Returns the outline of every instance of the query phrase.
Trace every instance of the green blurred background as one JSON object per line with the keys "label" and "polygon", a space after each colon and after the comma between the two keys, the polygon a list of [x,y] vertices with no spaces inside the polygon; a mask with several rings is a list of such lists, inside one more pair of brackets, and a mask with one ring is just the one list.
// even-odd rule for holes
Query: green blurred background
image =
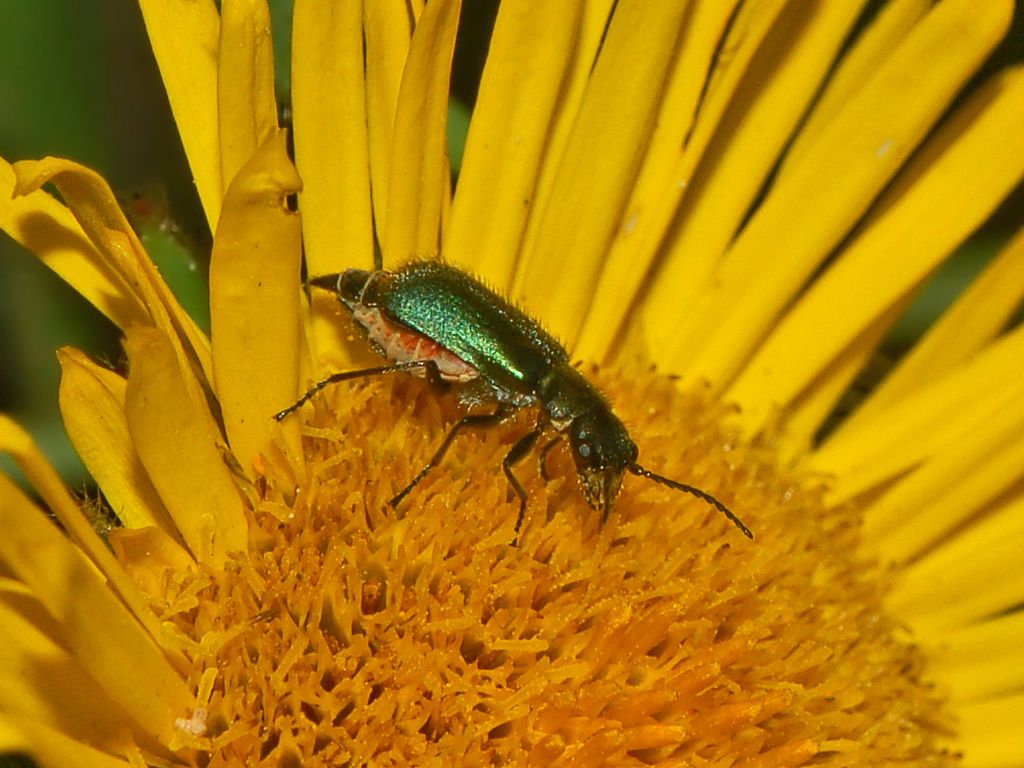
{"label": "green blurred background", "polygon": [[[201,323],[207,322],[204,272],[209,240],[135,0],[106,0],[96,3],[76,3],[63,0],[35,0],[5,3],[0,34],[0,155],[11,160],[52,155],[70,157],[100,171],[126,200],[141,192],[147,199],[162,198],[186,248],[146,241],[166,278]],[[50,272],[0,234],[0,375],[0,408],[28,427],[74,490],[87,488],[87,477],[64,436],[56,408],[58,373],[54,352],[61,345],[74,345],[116,365],[120,357],[116,330]],[[880,372],[926,326],[1024,219],[1024,198],[1019,189],[987,226],[948,263],[894,331],[886,352],[871,370]],[[475,0],[465,3],[454,77],[451,138],[456,174],[469,108],[473,100],[497,2]],[[280,92],[287,94],[287,55],[290,0],[271,0]],[[1021,60],[1024,47],[1021,18],[1023,0],[1019,0],[1014,30],[985,70]]]}
{"label": "green blurred background", "polygon": [[[131,0],[107,0],[97,3],[71,3],[59,0],[6,3],[0,33],[0,153],[9,160],[55,155],[72,158],[100,171],[119,194],[150,188],[158,179],[166,191],[171,209],[182,222],[199,222],[199,211],[185,163],[137,7]],[[28,428],[74,489],[86,484],[85,473],[66,440],[55,407],[59,372],[53,351],[68,343],[115,362],[120,354],[115,329],[70,288],[5,236],[0,234],[0,358],[0,406]],[[190,234],[201,244],[210,236],[196,225]]]}

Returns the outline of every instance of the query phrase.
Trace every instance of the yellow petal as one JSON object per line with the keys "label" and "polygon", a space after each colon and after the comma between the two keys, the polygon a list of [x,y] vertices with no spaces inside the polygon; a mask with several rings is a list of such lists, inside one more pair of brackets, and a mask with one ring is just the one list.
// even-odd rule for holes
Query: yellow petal
{"label": "yellow petal", "polygon": [[165,742],[172,736],[174,720],[194,705],[194,700],[181,679],[141,625],[132,616],[78,548],[70,541],[5,477],[0,474],[0,495],[4,500],[3,511],[5,535],[0,538],[0,563],[25,583],[61,628],[63,644],[82,667],[87,668],[109,697],[120,705],[141,731]]}
{"label": "yellow petal", "polygon": [[1024,297],[1024,282],[1017,278],[1024,273],[1024,229],[1022,229],[927,332],[925,336],[907,353],[855,413],[844,421],[831,438],[840,443],[846,436],[861,432],[861,425],[885,408],[923,388],[975,354],[1005,327]]}
{"label": "yellow petal", "polygon": [[168,569],[178,573],[194,570],[195,562],[186,551],[160,529],[151,526],[136,529],[120,528],[110,531],[107,539],[120,564],[145,593],[151,596],[160,597],[166,593],[166,573]]}
{"label": "yellow petal", "polygon": [[205,406],[194,402],[184,386],[173,348],[166,336],[156,329],[139,327],[127,330],[126,348],[130,362],[126,400],[127,421],[141,461],[192,553],[199,562],[222,568],[229,552],[243,551],[247,544],[247,526],[240,497],[219,445],[219,434]]}
{"label": "yellow petal", "polygon": [[[666,259],[672,262],[664,267],[651,302],[664,302],[673,309],[691,302],[699,292],[706,274],[734,236],[795,128],[804,115],[859,14],[862,2],[838,3],[791,3],[769,7],[767,17],[735,22],[741,31],[756,22],[756,27],[739,39],[747,58],[756,50],[741,81],[735,71],[743,62],[726,55],[726,65],[734,76],[732,100],[710,144],[701,142],[690,148],[677,135],[674,156],[693,156],[698,148],[705,154],[699,170],[694,174],[694,161],[688,157],[688,167],[674,168],[679,160],[661,161],[657,188],[651,187],[629,207],[627,222],[641,230],[639,238],[626,231],[619,237],[639,248],[634,252],[620,254],[617,270],[604,276],[603,302],[594,305],[593,314],[607,317],[625,280],[627,302],[644,274],[643,270],[649,264],[670,221],[674,231]],[[684,188],[688,198],[674,219],[657,216],[649,233],[642,219],[666,197],[678,199]],[[689,125],[672,116],[665,116],[658,122],[663,125]],[[665,177],[665,168],[674,169],[675,177]]]}
{"label": "yellow petal", "polygon": [[437,255],[440,243],[442,212],[449,204],[446,194],[450,170],[447,154],[446,120],[448,100],[450,68],[462,0],[438,0],[426,7],[415,29],[405,65],[395,118],[388,189],[387,225],[383,235],[383,256],[388,263],[400,263],[414,256],[424,257]]}
{"label": "yellow petal", "polygon": [[361,3],[322,4],[316,0],[296,0],[293,13],[292,102],[296,166],[303,182],[299,197],[303,218],[303,239],[309,275],[318,276],[349,266],[369,268],[373,265],[373,226],[370,199],[366,90],[364,73],[363,20]]}
{"label": "yellow petal", "polygon": [[47,726],[28,718],[13,717],[0,714],[0,752],[30,754],[35,762],[43,768],[66,768],[71,765],[77,768],[137,768],[126,761],[86,745],[68,736],[60,730]]}
{"label": "yellow petal", "polygon": [[[0,602],[0,632],[5,639],[0,645],[0,711],[60,730],[70,737],[115,750],[132,746],[124,727],[132,717],[107,696],[84,666],[78,662],[52,637],[48,637],[28,620]],[[159,745],[148,738],[147,748],[153,750]],[[146,737],[145,732],[137,731],[135,737]]]}
{"label": "yellow petal", "polygon": [[21,161],[14,166],[18,179],[16,194],[22,195],[35,191],[47,182],[53,182],[80,225],[110,267],[117,271],[147,309],[153,324],[162,329],[173,339],[183,372],[191,372],[196,361],[202,371],[185,377],[186,384],[197,397],[201,388],[196,376],[210,377],[210,353],[207,339],[181,307],[163,280],[129,224],[105,180],[93,171],[73,162],[56,158],[46,158],[38,161]]}
{"label": "yellow petal", "polygon": [[[296,167],[303,182],[299,197],[302,220],[303,246],[308,275],[315,276],[336,272],[348,266],[372,268],[374,251],[363,39],[363,9],[361,3],[323,3],[316,0],[296,0],[292,22],[292,102]],[[344,368],[348,362],[345,325],[336,322],[337,300],[326,292],[316,291],[311,294],[313,358],[333,367]]]}
{"label": "yellow petal", "polygon": [[867,27],[858,36],[839,62],[835,72],[829,78],[821,95],[816,100],[811,111],[787,152],[780,173],[787,173],[789,168],[802,157],[804,151],[816,141],[821,131],[842,108],[843,104],[868,80],[873,72],[893,49],[900,44],[933,4],[930,0],[890,0],[883,5]]}
{"label": "yellow petal", "polygon": [[924,638],[943,632],[970,626],[971,622],[1010,610],[1024,603],[1024,570],[1019,566],[1024,560],[1024,500],[1019,499],[1001,506],[986,518],[949,539],[904,570],[886,599],[887,607],[907,622]]}
{"label": "yellow petal", "polygon": [[[590,0],[580,3],[580,19],[573,44],[572,56],[562,77],[560,89],[540,166],[538,181],[530,204],[531,211],[521,252],[528,253],[534,249],[542,217],[540,213],[552,205],[561,203],[552,196],[555,182],[559,177],[561,163],[574,128],[591,76],[595,60],[602,45],[611,14],[615,6],[614,0]],[[513,289],[524,266],[524,260],[519,257],[512,283]],[[547,311],[545,306],[533,306],[533,311]]]}
{"label": "yellow petal", "polygon": [[[544,316],[553,331],[572,346],[575,341],[600,270],[602,256],[619,221],[644,151],[686,11],[686,5],[675,0],[634,0],[617,3],[550,193],[550,204],[543,209],[535,237],[526,255],[512,296],[529,306],[544,308]],[[560,292],[558,303],[550,301],[555,287],[573,285],[573,290]]]}
{"label": "yellow petal", "polygon": [[[750,355],[783,308],[864,211],[946,109],[952,98],[1003,35],[1012,14],[1012,3],[947,0],[934,8],[825,128],[815,144],[785,178],[779,179],[729,250],[713,282],[692,306],[682,305],[664,357],[671,369],[682,371],[685,380],[706,379],[716,387],[726,386]],[[763,269],[765,254],[772,254],[770,270]],[[921,67],[921,61],[933,62],[931,67]],[[839,161],[844,172],[835,173]]]}
{"label": "yellow petal", "polygon": [[[720,130],[734,123],[732,104],[760,48],[773,29],[779,16],[787,6],[783,1],[740,5],[733,22],[733,9],[723,4],[715,9],[718,14],[703,22],[699,30],[709,36],[711,47],[702,66],[698,63],[694,74],[707,85],[706,93],[700,99],[691,132],[671,172],[664,180],[668,187],[662,186],[662,201],[649,216],[638,217],[637,225],[641,242],[633,247],[638,254],[657,253],[666,234],[671,240],[665,245],[666,256],[651,280],[651,286],[643,302],[643,335],[648,341],[648,349],[657,351],[663,348],[679,308],[681,295],[702,285],[723,254],[707,247],[693,252],[682,239],[685,227],[676,236],[668,229],[677,216],[685,216],[689,207],[702,202],[700,183],[693,177]],[[718,57],[718,44],[730,54]],[[685,195],[684,206],[681,210],[679,204]],[[691,195],[691,186],[697,187]]]}
{"label": "yellow petal", "polygon": [[134,292],[115,269],[111,268],[90,242],[69,210],[44,191],[38,190],[14,197],[16,177],[12,166],[0,159],[0,227],[78,291],[82,296],[119,327],[146,321],[148,314]]}
{"label": "yellow petal", "polygon": [[401,83],[408,55],[412,28],[410,24],[409,9],[405,0],[380,0],[361,4],[364,17],[363,37],[365,45],[365,97],[365,101],[374,221],[379,241],[387,229],[394,126]]}
{"label": "yellow petal", "polygon": [[277,130],[277,110],[274,86],[273,51],[269,12],[266,0],[222,0],[221,9],[217,91],[222,188],[228,189],[239,171]]}
{"label": "yellow petal", "polygon": [[[947,688],[952,701],[956,703],[974,701],[1024,690],[1024,611],[1017,611],[950,632],[936,635],[930,631],[926,646],[930,672],[939,684]],[[1018,551],[1016,563],[1024,557],[1024,551]],[[1024,526],[1018,526],[1017,536],[1024,534]],[[987,553],[978,552],[976,556],[989,557]]]}
{"label": "yellow petal", "polygon": [[0,577],[0,605],[11,611],[26,620],[50,638],[60,637],[61,632],[60,627],[36,598],[29,587],[17,579],[6,577]]}
{"label": "yellow petal", "polygon": [[790,403],[848,344],[896,303],[910,296],[937,268],[948,253],[987,218],[1024,175],[1024,144],[1004,141],[1005,136],[1024,135],[1024,70],[1010,70],[1000,74],[984,87],[929,142],[878,203],[878,213],[871,216],[835,262],[772,330],[724,397],[741,405],[744,425],[751,433],[761,429],[769,413]]}
{"label": "yellow petal", "polygon": [[[829,503],[839,503],[883,482],[921,461],[940,454],[958,441],[960,435],[993,418],[1000,419],[1003,408],[1012,407],[1024,389],[1024,383],[1015,373],[1024,353],[1024,327],[1014,330],[982,351],[967,363],[921,387],[908,396],[862,421],[858,431],[844,430],[825,443],[806,463],[812,471],[833,474],[837,477],[829,492]],[[937,419],[935,414],[945,414],[945,418]]]}
{"label": "yellow petal", "polygon": [[[735,2],[722,3],[695,3],[685,24],[658,118],[638,178],[625,209],[622,221],[616,231],[594,295],[594,300],[574,351],[582,358],[603,360],[616,341],[616,335],[634,304],[637,293],[688,188],[687,181],[707,145],[709,126],[716,126],[724,112],[723,90],[731,94],[746,61],[770,26],[763,21],[753,34],[746,23],[737,51],[729,57],[725,77],[732,73],[730,88],[715,88],[713,95],[705,99],[705,91],[720,42],[732,19]],[[758,7],[762,20],[783,4],[777,3]],[[739,14],[744,15],[751,6],[744,6]],[[686,254],[692,263],[697,254]],[[720,70],[714,82],[721,83]]]}
{"label": "yellow petal", "polygon": [[150,41],[199,195],[211,232],[215,230],[220,213],[222,190],[218,114],[218,74],[219,18],[213,0],[138,0]]}
{"label": "yellow petal", "polygon": [[474,108],[450,222],[442,251],[446,261],[461,265],[503,291],[508,290],[525,229],[550,126],[561,91],[562,76],[572,60],[580,11],[578,3],[537,4],[528,0],[501,3],[496,20],[477,101]]}
{"label": "yellow petal", "polygon": [[282,132],[267,141],[238,174],[227,192],[213,247],[210,271],[211,319],[216,393],[230,446],[245,471],[252,472],[254,460],[265,450],[273,435],[284,428],[295,462],[302,456],[297,420],[290,420],[280,428],[271,416],[296,401],[299,385],[301,224],[298,215],[288,210],[286,196],[299,190],[300,180],[287,155]]}
{"label": "yellow petal", "polygon": [[964,753],[963,768],[1017,768],[1021,765],[1019,745],[1024,744],[1024,693],[1015,694],[958,707],[958,737],[953,748]]}
{"label": "yellow petal", "polygon": [[[1024,397],[1004,401],[999,415],[967,427],[933,459],[899,481],[865,512],[864,538],[867,543],[877,547],[883,558],[900,563],[906,562],[967,521],[1019,481],[1024,463],[1024,442],[1019,439],[1024,430]],[[1006,364],[1006,376],[1019,375],[1019,358]],[[971,397],[971,393],[964,393],[964,399]]]}
{"label": "yellow petal", "polygon": [[124,411],[126,382],[121,376],[94,363],[78,350],[66,347],[58,351],[58,360],[61,366],[59,401],[65,428],[78,456],[102,490],[108,502],[120,521],[130,528],[155,525],[174,538],[177,532],[138,458],[130,437]]}
{"label": "yellow petal", "polygon": [[[873,325],[865,330],[785,411],[774,414],[768,421],[769,426],[778,422],[778,445],[779,461],[784,465],[797,462],[806,457],[820,428],[833,412],[837,404],[874,353],[892,324],[905,311],[906,303],[895,305]],[[741,420],[744,414],[739,412]]]}
{"label": "yellow petal", "polygon": [[[34,444],[28,433],[7,417],[0,415],[0,451],[9,454],[64,528],[70,538],[78,548],[107,579],[109,588],[113,588],[124,603],[154,638],[159,636],[159,624],[143,597],[81,512],[79,506],[67,491],[60,477]],[[38,562],[39,567],[47,567],[45,559]],[[7,484],[11,482],[1,474],[0,479]]]}

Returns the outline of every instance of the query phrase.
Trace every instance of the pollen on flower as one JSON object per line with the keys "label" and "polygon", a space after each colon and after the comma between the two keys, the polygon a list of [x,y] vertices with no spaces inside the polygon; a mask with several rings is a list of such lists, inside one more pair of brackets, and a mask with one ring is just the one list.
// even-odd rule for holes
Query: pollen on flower
{"label": "pollen on flower", "polygon": [[175,728],[185,734],[193,736],[200,736],[204,734],[206,730],[206,720],[209,712],[204,708],[197,708],[192,714],[185,718],[177,718],[175,721]]}
{"label": "pollen on flower", "polygon": [[202,766],[409,764],[476,765],[876,765],[906,761],[955,762],[937,748],[936,696],[922,681],[922,660],[881,610],[881,580],[870,564],[853,559],[860,524],[855,508],[825,513],[811,484],[772,468],[767,449],[746,445],[725,427],[727,409],[678,392],[662,378],[634,375],[601,379],[651,469],[703,488],[727,502],[757,533],[749,543],[719,513],[693,497],[629,476],[606,525],[583,503],[568,455],[558,448],[548,456],[549,483],[531,459],[516,468],[530,499],[518,545],[511,545],[518,507],[501,471],[501,459],[530,420],[459,437],[441,466],[426,477],[395,511],[387,504],[429,457],[460,410],[454,398],[440,397],[411,376],[337,386],[303,410],[307,472],[299,488],[277,482],[270,467],[253,518],[253,549],[220,574],[182,573],[171,579],[165,604],[190,606],[163,616],[191,639],[192,686],[216,672],[203,734],[197,734],[192,762]]}

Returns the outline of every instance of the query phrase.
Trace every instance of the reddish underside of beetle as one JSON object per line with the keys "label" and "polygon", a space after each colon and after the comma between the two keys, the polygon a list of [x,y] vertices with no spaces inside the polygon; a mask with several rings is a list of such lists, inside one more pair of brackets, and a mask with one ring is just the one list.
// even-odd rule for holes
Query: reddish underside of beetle
{"label": "reddish underside of beetle", "polygon": [[392,362],[406,362],[432,360],[436,364],[441,377],[446,381],[460,383],[471,381],[479,377],[478,370],[433,340],[389,319],[377,308],[358,305],[352,309],[353,318],[366,329],[369,338],[383,353]]}

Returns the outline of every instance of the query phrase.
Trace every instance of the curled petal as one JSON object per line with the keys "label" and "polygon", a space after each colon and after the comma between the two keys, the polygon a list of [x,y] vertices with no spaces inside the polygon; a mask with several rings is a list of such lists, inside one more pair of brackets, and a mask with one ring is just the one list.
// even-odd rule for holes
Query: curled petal
{"label": "curled petal", "polygon": [[98,484],[119,520],[129,528],[157,525],[173,537],[176,533],[173,524],[142,466],[131,440],[124,411],[126,382],[121,376],[94,363],[78,350],[66,347],[58,351],[58,360],[61,366],[59,400],[63,421],[70,440],[87,469]]}
{"label": "curled petal", "polygon": [[178,303],[139,241],[105,180],[92,170],[71,161],[54,158],[40,160],[19,162],[14,167],[18,180],[14,194],[23,195],[36,191],[46,182],[53,182],[81,227],[110,267],[117,272],[147,310],[152,324],[162,329],[173,340],[185,383],[198,401],[205,380],[209,380],[211,365],[208,340]]}
{"label": "curled petal", "polygon": [[[271,416],[295,401],[298,394],[300,347],[300,295],[301,227],[299,216],[288,209],[285,197],[299,190],[300,180],[285,151],[283,132],[269,139],[237,175],[228,190],[211,257],[211,313],[216,392],[229,442],[246,472],[280,428]],[[284,424],[293,457],[301,457],[297,421],[291,420]]]}
{"label": "curled petal", "polygon": [[0,159],[0,227],[70,285],[103,314],[119,327],[148,321],[148,312],[132,288],[89,240],[70,211],[50,195],[40,189],[16,195],[16,176],[12,166]]}
{"label": "curled petal", "polygon": [[126,396],[126,416],[134,444],[144,467],[194,557],[200,562],[222,567],[229,553],[245,550],[248,534],[241,499],[225,459],[217,428],[205,406],[194,402],[184,385],[171,342],[157,329],[141,327],[128,329],[126,343],[130,366]]}

